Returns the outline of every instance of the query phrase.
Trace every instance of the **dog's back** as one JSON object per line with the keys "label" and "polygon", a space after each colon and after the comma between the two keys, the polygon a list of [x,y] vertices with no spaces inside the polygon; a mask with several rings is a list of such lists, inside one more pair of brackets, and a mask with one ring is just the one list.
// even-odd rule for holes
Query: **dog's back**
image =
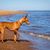
{"label": "dog's back", "polygon": [[3,27],[3,29],[7,27],[7,28],[11,30],[18,29],[20,26],[19,22],[0,22],[0,29],[2,29]]}

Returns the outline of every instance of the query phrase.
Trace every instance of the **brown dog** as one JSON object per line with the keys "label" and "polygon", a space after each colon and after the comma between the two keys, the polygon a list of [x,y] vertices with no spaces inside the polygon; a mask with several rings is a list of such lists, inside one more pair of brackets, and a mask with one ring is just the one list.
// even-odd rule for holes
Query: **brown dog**
{"label": "brown dog", "polygon": [[18,35],[17,32],[22,24],[24,23],[29,24],[29,22],[27,16],[25,16],[19,20],[15,22],[0,22],[0,27],[1,37],[2,43],[3,41],[4,30],[5,31],[4,29],[7,28],[10,30],[14,31],[14,40],[16,43],[16,35],[17,33],[17,37],[18,39]]}

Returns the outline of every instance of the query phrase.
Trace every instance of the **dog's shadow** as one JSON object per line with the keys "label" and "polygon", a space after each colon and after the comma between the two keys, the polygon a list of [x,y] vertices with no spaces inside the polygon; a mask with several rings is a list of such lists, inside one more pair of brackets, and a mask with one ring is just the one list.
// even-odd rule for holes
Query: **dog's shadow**
{"label": "dog's shadow", "polygon": [[[21,40],[16,40],[16,42],[29,42],[31,41],[25,40],[23,40],[19,39]],[[4,42],[11,41],[15,41],[12,39],[7,39],[3,40],[3,43]],[[0,40],[0,42],[2,42],[2,40]]]}

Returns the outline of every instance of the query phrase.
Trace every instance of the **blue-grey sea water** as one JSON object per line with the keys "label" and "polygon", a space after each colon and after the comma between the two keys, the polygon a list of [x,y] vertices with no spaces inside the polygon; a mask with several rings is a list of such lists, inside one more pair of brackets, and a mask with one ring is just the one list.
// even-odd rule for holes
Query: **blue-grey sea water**
{"label": "blue-grey sea water", "polygon": [[[50,50],[50,40],[42,39],[43,38],[33,37],[33,36],[29,35],[29,33],[25,33],[24,31],[26,31],[26,32],[31,32],[36,34],[45,34],[47,35],[50,36],[50,11],[27,11],[28,12],[28,19],[29,19],[30,25],[28,25],[24,23],[23,25],[21,26],[21,28],[20,28],[20,36],[21,36],[21,39],[27,39],[27,40],[30,40],[32,43],[35,43],[37,45],[29,46],[33,48],[36,48],[37,50]],[[14,22],[18,20],[27,14],[14,14],[14,15],[0,16],[0,22]],[[22,32],[23,31],[23,32]]]}

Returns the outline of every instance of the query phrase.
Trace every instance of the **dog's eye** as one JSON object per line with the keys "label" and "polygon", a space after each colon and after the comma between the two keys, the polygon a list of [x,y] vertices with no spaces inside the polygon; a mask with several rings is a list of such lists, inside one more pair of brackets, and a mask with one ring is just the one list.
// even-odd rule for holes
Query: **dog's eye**
{"label": "dog's eye", "polygon": [[28,21],[27,19],[26,21]]}

